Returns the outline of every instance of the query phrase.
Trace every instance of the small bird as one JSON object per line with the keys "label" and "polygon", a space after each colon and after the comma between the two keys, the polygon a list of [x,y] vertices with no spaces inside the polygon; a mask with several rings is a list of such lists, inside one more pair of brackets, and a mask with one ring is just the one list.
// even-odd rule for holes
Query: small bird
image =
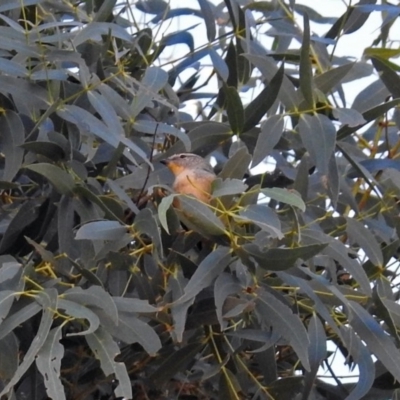
{"label": "small bird", "polygon": [[176,193],[190,195],[205,203],[210,203],[211,183],[217,178],[210,164],[200,156],[190,153],[180,153],[161,161],[161,163],[167,166],[175,176],[173,188]]}

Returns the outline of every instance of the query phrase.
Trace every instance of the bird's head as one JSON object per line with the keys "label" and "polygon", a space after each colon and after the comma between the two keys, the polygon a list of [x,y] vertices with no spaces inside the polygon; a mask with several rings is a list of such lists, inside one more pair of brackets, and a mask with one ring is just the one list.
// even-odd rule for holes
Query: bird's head
{"label": "bird's head", "polygon": [[167,166],[175,176],[187,170],[201,170],[213,173],[212,168],[209,163],[200,156],[190,153],[179,153],[161,161],[161,163]]}

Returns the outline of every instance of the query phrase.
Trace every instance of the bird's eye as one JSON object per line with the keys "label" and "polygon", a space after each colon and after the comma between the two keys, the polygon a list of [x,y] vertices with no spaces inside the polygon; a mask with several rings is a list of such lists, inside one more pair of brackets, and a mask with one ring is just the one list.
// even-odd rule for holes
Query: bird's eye
{"label": "bird's eye", "polygon": [[186,158],[186,155],[182,154],[180,156],[181,159]]}

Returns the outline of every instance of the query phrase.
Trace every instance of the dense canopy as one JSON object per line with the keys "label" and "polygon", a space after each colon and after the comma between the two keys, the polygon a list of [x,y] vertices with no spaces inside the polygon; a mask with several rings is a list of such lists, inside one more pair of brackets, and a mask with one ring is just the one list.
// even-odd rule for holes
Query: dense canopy
{"label": "dense canopy", "polygon": [[[400,8],[384,1],[337,2],[344,11],[340,17],[322,15],[294,0],[249,1],[185,1],[142,0],[8,0],[0,1],[0,397],[7,399],[201,399],[350,400],[399,398],[400,364],[399,244],[400,150],[399,130],[400,76],[398,43],[392,36],[400,14]],[[217,174],[210,204],[171,192],[172,174],[159,161],[180,152],[192,152],[211,160]],[[362,59],[356,59],[350,47],[346,56],[335,54],[342,37],[353,35],[378,11],[382,22],[371,43],[359,43],[365,47]],[[332,366],[332,350],[346,359],[346,366]],[[349,83],[364,77],[358,93],[349,93]],[[359,375],[352,383],[341,379],[347,374]]]}

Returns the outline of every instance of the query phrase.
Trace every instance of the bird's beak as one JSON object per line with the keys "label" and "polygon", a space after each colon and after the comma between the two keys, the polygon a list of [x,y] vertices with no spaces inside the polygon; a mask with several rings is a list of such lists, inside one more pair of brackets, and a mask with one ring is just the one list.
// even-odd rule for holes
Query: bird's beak
{"label": "bird's beak", "polygon": [[159,162],[165,165],[168,165],[170,161],[167,159],[163,159],[165,160],[162,160]]}

